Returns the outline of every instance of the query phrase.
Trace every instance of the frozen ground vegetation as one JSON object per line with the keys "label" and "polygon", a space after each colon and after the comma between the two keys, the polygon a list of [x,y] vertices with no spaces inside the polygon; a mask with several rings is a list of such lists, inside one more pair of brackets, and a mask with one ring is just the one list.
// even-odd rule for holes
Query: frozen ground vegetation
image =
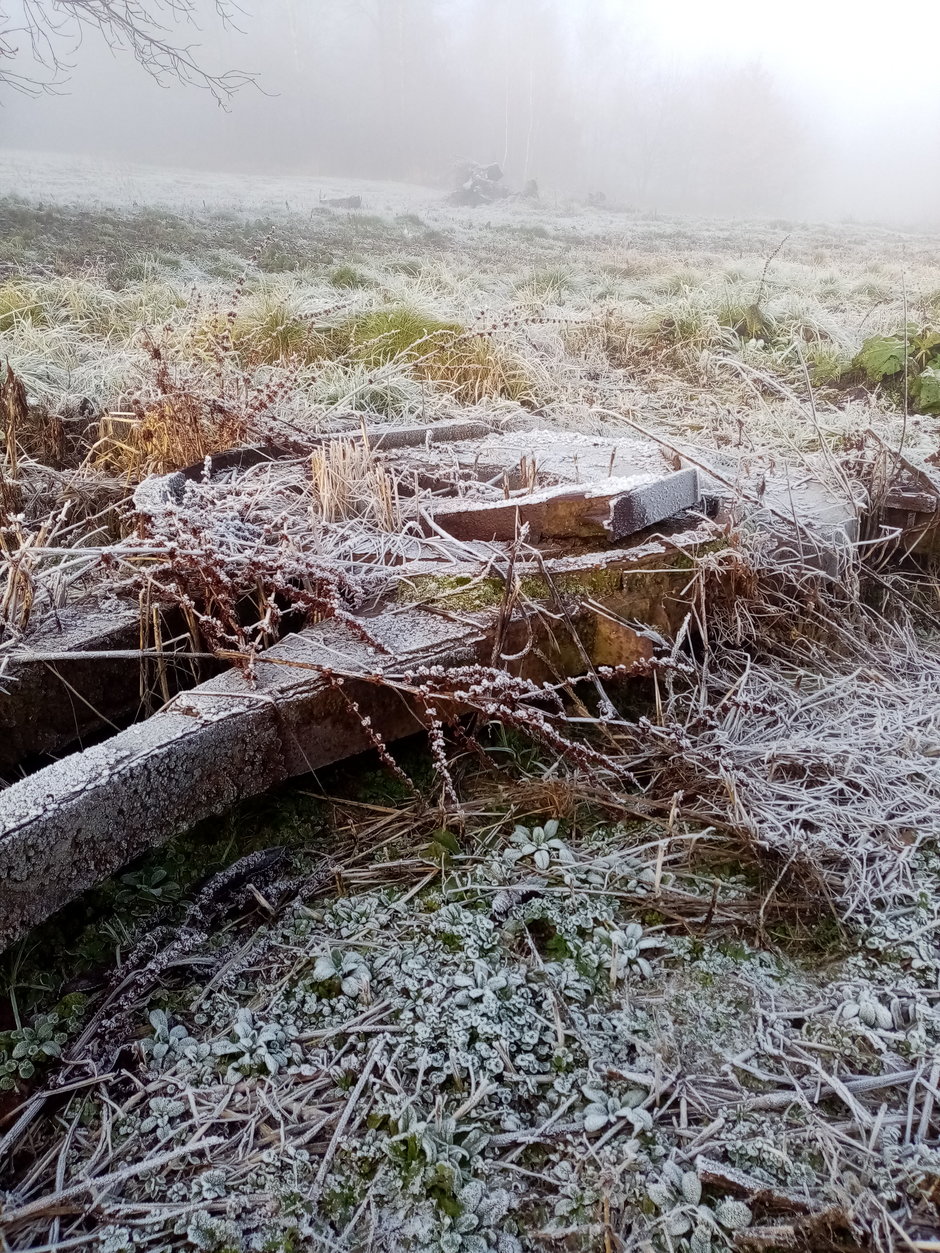
{"label": "frozen ground vegetation", "polygon": [[[9,1248],[208,1250],[344,1249],[510,1251],[557,1248],[675,1250],[896,1248],[900,1232],[920,1249],[936,1226],[939,1012],[937,657],[926,643],[868,622],[864,646],[782,645],[762,662],[729,653],[723,665],[675,673],[658,717],[620,722],[609,758],[642,784],[619,801],[594,778],[557,771],[520,741],[498,737],[473,769],[455,764],[461,804],[447,816],[418,798],[388,806],[381,789],[363,804],[335,803],[327,834],[300,824],[300,877],[273,852],[250,853],[203,887],[185,912],[151,865],[123,878],[115,974],[91,1001],[71,995],[1,1037],[7,1087],[24,1091],[0,1148],[23,1164],[4,1197],[3,1224]],[[65,1098],[40,1118],[25,1078],[52,1072],[64,1057]],[[12,973],[25,1004],[35,975]]]}
{"label": "frozen ground vegetation", "polygon": [[[0,1248],[11,1253],[301,1253],[456,1253],[936,1250],[940,1230],[940,686],[934,567],[864,569],[866,546],[843,554],[843,583],[779,564],[755,539],[718,545],[687,576],[700,585],[694,646],[655,637],[658,662],[639,688],[607,683],[608,717],[594,720],[572,680],[564,733],[588,747],[564,760],[500,721],[498,706],[401,760],[416,787],[372,764],[301,784],[209,825],[136,864],[2,958],[7,996],[0,1025]],[[258,466],[240,502],[212,483],[191,486],[202,564],[184,569],[189,533],[140,535],[126,501],[138,481],[248,441],[295,442],[323,430],[481,414],[495,424],[629,435],[647,429],[754,488],[766,468],[785,464],[793,480],[886,446],[929,457],[938,450],[932,391],[940,362],[938,240],[853,224],[685,222],[558,202],[455,211],[419,189],[268,181],[247,197],[242,184],[97,169],[93,204],[88,173],[48,162],[25,171],[6,153],[0,166],[19,188],[0,202],[0,357],[4,362],[0,630],[16,644],[41,591],[55,608],[105,555],[115,578],[131,579],[142,555],[187,604],[213,600],[221,633],[208,644],[249,651],[271,642],[284,604],[335,615],[359,587],[335,572],[364,549],[384,568],[410,543],[408,506],[376,465],[314,457],[292,479]],[[322,207],[320,193],[362,192],[357,214]],[[257,556],[236,579],[225,563],[247,535]],[[721,577],[736,588],[733,601],[705,595]],[[245,627],[246,596],[259,598],[257,622]]]}

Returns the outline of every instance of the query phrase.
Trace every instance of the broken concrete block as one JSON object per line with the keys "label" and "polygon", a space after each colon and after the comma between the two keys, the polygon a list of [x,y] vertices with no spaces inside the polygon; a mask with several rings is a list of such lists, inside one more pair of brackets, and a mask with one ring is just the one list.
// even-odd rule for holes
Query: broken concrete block
{"label": "broken concrete block", "polygon": [[512,541],[523,525],[527,525],[529,540],[597,537],[618,540],[644,529],[697,504],[700,496],[697,471],[690,469],[659,477],[647,475],[602,480],[586,486],[565,485],[498,501],[453,498],[434,502],[433,522],[460,540]]}
{"label": "broken concrete block", "polygon": [[635,630],[604,612],[593,610],[594,627],[590,650],[591,661],[598,666],[629,666],[638,661],[650,659],[655,655],[651,639],[639,635]]}
{"label": "broken concrete block", "polygon": [[225,471],[244,470],[256,465],[293,457],[342,441],[361,442],[364,438],[370,449],[388,451],[447,443],[478,440],[490,433],[491,427],[487,423],[457,419],[452,419],[435,423],[406,426],[383,424],[313,434],[288,448],[272,444],[242,447],[213,454],[203,461],[181,470],[164,475],[153,475],[142,480],[135,489],[133,497],[136,512],[145,515],[160,513],[164,508],[182,504],[187,481],[202,481],[208,461],[212,475]]}
{"label": "broken concrete block", "polygon": [[295,775],[314,770],[372,747],[369,735],[349,702],[354,702],[386,741],[419,731],[421,718],[397,690],[365,678],[347,678],[340,688],[323,678],[322,666],[364,675],[421,664],[456,664],[478,660],[476,649],[487,632],[474,624],[460,624],[411,608],[396,610],[369,621],[369,632],[388,652],[369,646],[349,628],[333,620],[288,638],[258,659],[256,686],[232,670],[179,696],[163,711],[96,746],[52,764],[0,792],[0,949],[136,856],[247,797],[257,795]]}
{"label": "broken concrete block", "polygon": [[26,635],[19,651],[27,655],[9,660],[0,677],[0,775],[12,780],[19,762],[32,756],[58,751],[111,721],[120,720],[136,710],[141,700],[141,661],[129,651],[125,659],[105,664],[98,658],[83,657],[84,653],[111,650],[132,650],[140,644],[140,611],[116,606],[109,612],[62,609],[56,616]]}
{"label": "broken concrete block", "polygon": [[619,539],[638,532],[656,524],[684,510],[696,507],[701,498],[698,472],[694,469],[684,469],[635,488],[612,501],[609,529],[613,539]]}

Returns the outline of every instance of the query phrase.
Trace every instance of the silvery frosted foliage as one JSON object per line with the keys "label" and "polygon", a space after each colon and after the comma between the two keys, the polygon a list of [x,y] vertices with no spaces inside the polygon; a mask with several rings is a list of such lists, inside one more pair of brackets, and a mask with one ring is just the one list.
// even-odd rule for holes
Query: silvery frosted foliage
{"label": "silvery frosted foliage", "polygon": [[389,1147],[404,1145],[407,1151],[420,1155],[429,1166],[444,1164],[459,1170],[485,1147],[488,1137],[477,1127],[470,1125],[461,1128],[453,1117],[439,1116],[417,1109],[411,1102],[406,1102],[392,1120],[395,1130],[389,1140]]}
{"label": "silvery frosted foliage", "polygon": [[[677,1141],[675,1094],[688,1077],[735,1075],[734,1059],[770,1074],[780,1065],[754,1024],[774,1022],[773,1049],[784,1037],[827,1058],[834,1048],[856,1074],[880,1057],[904,1067],[934,1054],[940,1039],[936,1002],[909,969],[887,964],[880,982],[848,960],[841,978],[820,988],[819,973],[730,936],[671,935],[658,919],[654,868],[611,849],[593,832],[591,845],[541,871],[532,852],[506,859],[501,850],[454,862],[423,891],[389,888],[291,906],[258,928],[246,946],[236,947],[205,989],[149,1016],[150,1033],[142,1040],[149,1090],[109,1124],[116,1157],[185,1147],[194,1135],[193,1107],[211,1121],[220,1105],[232,1115],[232,1129],[266,1127],[247,1154],[221,1162],[186,1154],[182,1166],[136,1175],[124,1191],[142,1205],[173,1206],[177,1214],[162,1250],[332,1248],[358,1212],[375,1214],[375,1253],[528,1253],[536,1230],[562,1245],[572,1230],[590,1247],[602,1239],[604,1206],[620,1215],[624,1236],[658,1253],[726,1253],[752,1217],[747,1203],[703,1185],[685,1155],[692,1130]],[[708,1152],[764,1186],[809,1191],[839,1205],[849,1174],[829,1184],[819,1178],[820,1144],[810,1124],[794,1128],[785,1109],[749,1112],[729,1100]],[[886,1119],[866,1177],[886,1195],[900,1184],[919,1197],[940,1164],[900,1143],[903,1127]],[[701,915],[713,896],[707,884],[670,880]],[[322,1154],[349,1103],[351,1114],[318,1183]]]}
{"label": "silvery frosted foliage", "polygon": [[156,1066],[169,1066],[182,1059],[195,1063],[202,1062],[209,1058],[212,1050],[209,1045],[191,1036],[186,1026],[178,1023],[172,1026],[166,1012],[161,1009],[155,1009],[149,1013],[149,1021],[154,1033],[152,1037],[146,1037],[142,1043],[145,1053]]}
{"label": "silvery frosted foliage", "polygon": [[652,1125],[652,1119],[649,1113],[639,1107],[648,1095],[646,1090],[638,1088],[629,1089],[617,1096],[608,1094],[603,1090],[586,1086],[581,1090],[589,1103],[583,1110],[583,1121],[585,1132],[595,1133],[626,1118],[635,1130],[649,1130]]}
{"label": "silvery frosted foliage", "polygon": [[480,1180],[472,1180],[457,1192],[456,1201],[460,1212],[440,1238],[440,1249],[449,1253],[521,1253],[523,1247],[517,1237],[499,1229],[512,1203],[512,1195],[503,1188],[489,1188]]}
{"label": "silvery frosted foliage", "polygon": [[609,970],[613,984],[625,978],[632,971],[636,971],[645,978],[652,978],[652,965],[643,955],[644,951],[656,946],[656,940],[644,937],[642,926],[636,923],[629,923],[623,929],[615,928],[611,929],[601,928],[595,929],[592,938],[601,964]]}
{"label": "silvery frosted foliage", "polygon": [[340,948],[332,948],[317,956],[313,969],[314,982],[325,983],[336,980],[343,994],[348,997],[359,997],[367,1000],[371,979],[371,974],[367,963],[361,954],[353,950],[344,950]]}
{"label": "silvery frosted foliage", "polygon": [[510,838],[510,845],[504,853],[504,859],[512,864],[521,860],[531,861],[538,870],[545,871],[554,863],[565,865],[573,860],[572,854],[567,845],[557,835],[559,823],[553,819],[540,826],[529,829],[521,825],[516,826]]}
{"label": "silvery frosted foliage", "polygon": [[731,1232],[743,1229],[750,1225],[753,1217],[751,1209],[743,1202],[733,1199],[726,1199],[718,1205],[715,1212],[718,1222]]}
{"label": "silvery frosted foliage", "polygon": [[153,1097],[148,1103],[148,1115],[140,1122],[140,1129],[143,1133],[154,1132],[162,1139],[172,1135],[175,1129],[175,1125],[181,1116],[188,1112],[188,1105],[183,1101],[162,1097]]}
{"label": "silvery frosted foliage", "polygon": [[844,1022],[856,1021],[866,1027],[886,1031],[893,1030],[894,1022],[890,1008],[882,1003],[874,994],[867,990],[862,990],[857,1000],[847,999],[840,1008],[839,1015]]}
{"label": "silvery frosted foliage", "polygon": [[203,1253],[219,1253],[224,1249],[239,1248],[242,1243],[241,1233],[235,1223],[203,1212],[197,1212],[192,1218],[186,1229],[185,1234],[190,1245]]}
{"label": "silvery frosted foliage", "polygon": [[251,1010],[243,1007],[237,1011],[230,1038],[215,1041],[212,1046],[213,1055],[225,1059],[225,1083],[236,1084],[241,1078],[255,1074],[265,1074],[274,1075],[300,1054],[295,1045],[291,1046],[282,1027],[274,1024],[257,1024]]}
{"label": "silvery frosted foliage", "polygon": [[125,1227],[108,1224],[101,1228],[98,1234],[98,1253],[129,1253],[134,1247],[134,1242],[131,1230]]}
{"label": "silvery frosted foliage", "polygon": [[662,1164],[660,1176],[647,1185],[646,1196],[660,1212],[662,1230],[670,1240],[687,1240],[687,1249],[711,1248],[714,1241],[718,1247],[726,1247],[725,1231],[732,1233],[751,1225],[752,1214],[748,1206],[732,1198],[719,1199],[716,1203],[703,1200],[702,1183],[696,1171],[680,1168],[675,1161],[669,1160]]}
{"label": "silvery frosted foliage", "polygon": [[[567,882],[602,889],[612,889],[639,897],[646,897],[656,884],[656,873],[653,867],[644,865],[624,853],[616,852],[592,858],[580,865],[565,870],[564,877]],[[674,875],[666,872],[660,875],[660,887],[668,888],[674,880]]]}

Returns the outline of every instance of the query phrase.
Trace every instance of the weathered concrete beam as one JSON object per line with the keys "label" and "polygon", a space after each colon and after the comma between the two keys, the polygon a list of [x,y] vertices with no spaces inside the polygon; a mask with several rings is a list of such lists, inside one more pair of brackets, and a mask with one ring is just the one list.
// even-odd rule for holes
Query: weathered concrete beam
{"label": "weathered concrete beam", "polygon": [[[288,448],[272,444],[231,449],[214,454],[209,458],[213,474],[234,470],[244,470],[260,464],[301,457],[318,448],[342,441],[360,442],[364,438],[371,449],[385,451],[481,439],[493,429],[486,423],[455,419],[437,423],[402,426],[384,424],[311,434]],[[201,480],[205,470],[204,462],[173,473],[145,478],[135,489],[133,498],[135,509],[144,515],[158,512],[168,504],[181,502],[186,481]]]}
{"label": "weathered concrete beam", "polygon": [[617,541],[697,505],[701,497],[697,471],[689,469],[658,477],[643,475],[606,480],[583,486],[565,485],[498,501],[457,498],[435,501],[432,516],[437,525],[459,540],[512,541],[524,523],[529,527],[529,542],[551,539],[599,537]]}
{"label": "weathered concrete beam", "polygon": [[161,700],[157,692],[172,696],[220,667],[216,664],[188,660],[191,644],[178,611],[162,608],[160,618],[164,643],[160,655],[140,656],[141,626],[139,609],[115,602],[108,608],[67,607],[26,634],[0,670],[0,779],[12,782],[35,758],[82,746],[107,730],[117,730],[154,708]]}
{"label": "weathered concrete beam", "polygon": [[[258,657],[256,686],[232,670],[175,697],[163,711],[102,743],[52,765],[0,792],[0,948],[132,859],[210,816],[284,781],[368,749],[371,741],[348,702],[353,699],[387,742],[421,729],[421,716],[397,690],[367,677],[432,664],[493,663],[494,632],[506,584],[497,574],[482,578],[480,566],[425,562],[423,571],[399,584],[400,599],[355,628],[331,621],[291,636]],[[680,623],[687,609],[683,594],[693,552],[716,540],[716,528],[703,521],[697,527],[623,548],[516,565],[521,595],[502,650],[515,660],[494,662],[535,681],[583,672],[587,659],[598,665],[628,664],[651,653],[649,642],[630,625],[642,621],[667,634]],[[556,603],[560,595],[577,637],[556,624],[549,636],[531,602]],[[322,676],[324,666],[350,675],[340,691]]]}
{"label": "weathered concrete beam", "polygon": [[9,659],[0,674],[0,777],[12,779],[19,764],[29,757],[56,751],[98,731],[107,721],[123,719],[138,708],[141,698],[140,661],[130,655],[113,666],[103,665],[100,659],[83,658],[82,653],[134,649],[140,638],[139,612],[117,606],[109,612],[66,609],[23,640],[22,651],[57,654],[57,661]]}
{"label": "weathered concrete beam", "polygon": [[410,706],[395,690],[363,680],[348,679],[339,691],[318,674],[323,665],[368,675],[417,663],[455,664],[476,660],[486,629],[408,608],[369,621],[369,631],[389,651],[384,653],[364,643],[353,631],[332,621],[288,638],[259,659],[257,684],[253,689],[239,672],[228,672],[175,698],[164,711],[96,746],[58,762],[0,792],[0,948],[139,854],[244,798],[256,795],[295,775],[319,768],[369,748],[371,742],[345,697],[351,698],[389,741],[417,731],[422,724]]}

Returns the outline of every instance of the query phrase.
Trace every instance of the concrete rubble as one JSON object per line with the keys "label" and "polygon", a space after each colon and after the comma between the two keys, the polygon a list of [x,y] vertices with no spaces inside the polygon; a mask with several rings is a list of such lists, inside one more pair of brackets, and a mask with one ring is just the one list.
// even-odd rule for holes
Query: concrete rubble
{"label": "concrete rubble", "polygon": [[[570,631],[553,630],[519,662],[502,662],[510,672],[536,679],[583,672],[586,665],[629,665],[653,650],[639,623],[668,636],[688,613],[688,573],[697,552],[725,542],[730,516],[717,497],[730,497],[729,467],[702,468],[649,442],[526,431],[498,432],[479,422],[341,432],[310,440],[311,447],[339,438],[361,438],[421,496],[425,534],[456,545],[446,558],[416,559],[389,569],[384,592],[359,622],[334,619],[298,631],[257,656],[253,684],[235,667],[199,683],[180,666],[169,703],[140,722],[139,608],[132,601],[104,614],[80,604],[28,635],[0,678],[0,773],[21,779],[0,792],[0,949],[82,892],[145,851],[248,796],[371,747],[370,738],[349,702],[354,701],[386,742],[421,728],[422,710],[385,680],[421,665],[493,664],[494,653],[513,654],[506,640],[539,637],[539,603],[555,612],[561,600]],[[849,544],[859,535],[853,509],[811,481],[797,485],[824,550],[835,527]],[[184,506],[187,480],[199,481],[200,466],[146,482],[134,498],[141,519]],[[254,464],[298,456],[298,451],[255,448],[215,458],[215,473],[236,476]],[[929,495],[919,482],[891,504],[934,516]],[[780,515],[784,489],[776,482],[765,494],[765,509]],[[526,595],[506,597],[509,565]],[[67,754],[37,770],[40,754]],[[341,691],[329,676],[332,670],[347,676]]]}

